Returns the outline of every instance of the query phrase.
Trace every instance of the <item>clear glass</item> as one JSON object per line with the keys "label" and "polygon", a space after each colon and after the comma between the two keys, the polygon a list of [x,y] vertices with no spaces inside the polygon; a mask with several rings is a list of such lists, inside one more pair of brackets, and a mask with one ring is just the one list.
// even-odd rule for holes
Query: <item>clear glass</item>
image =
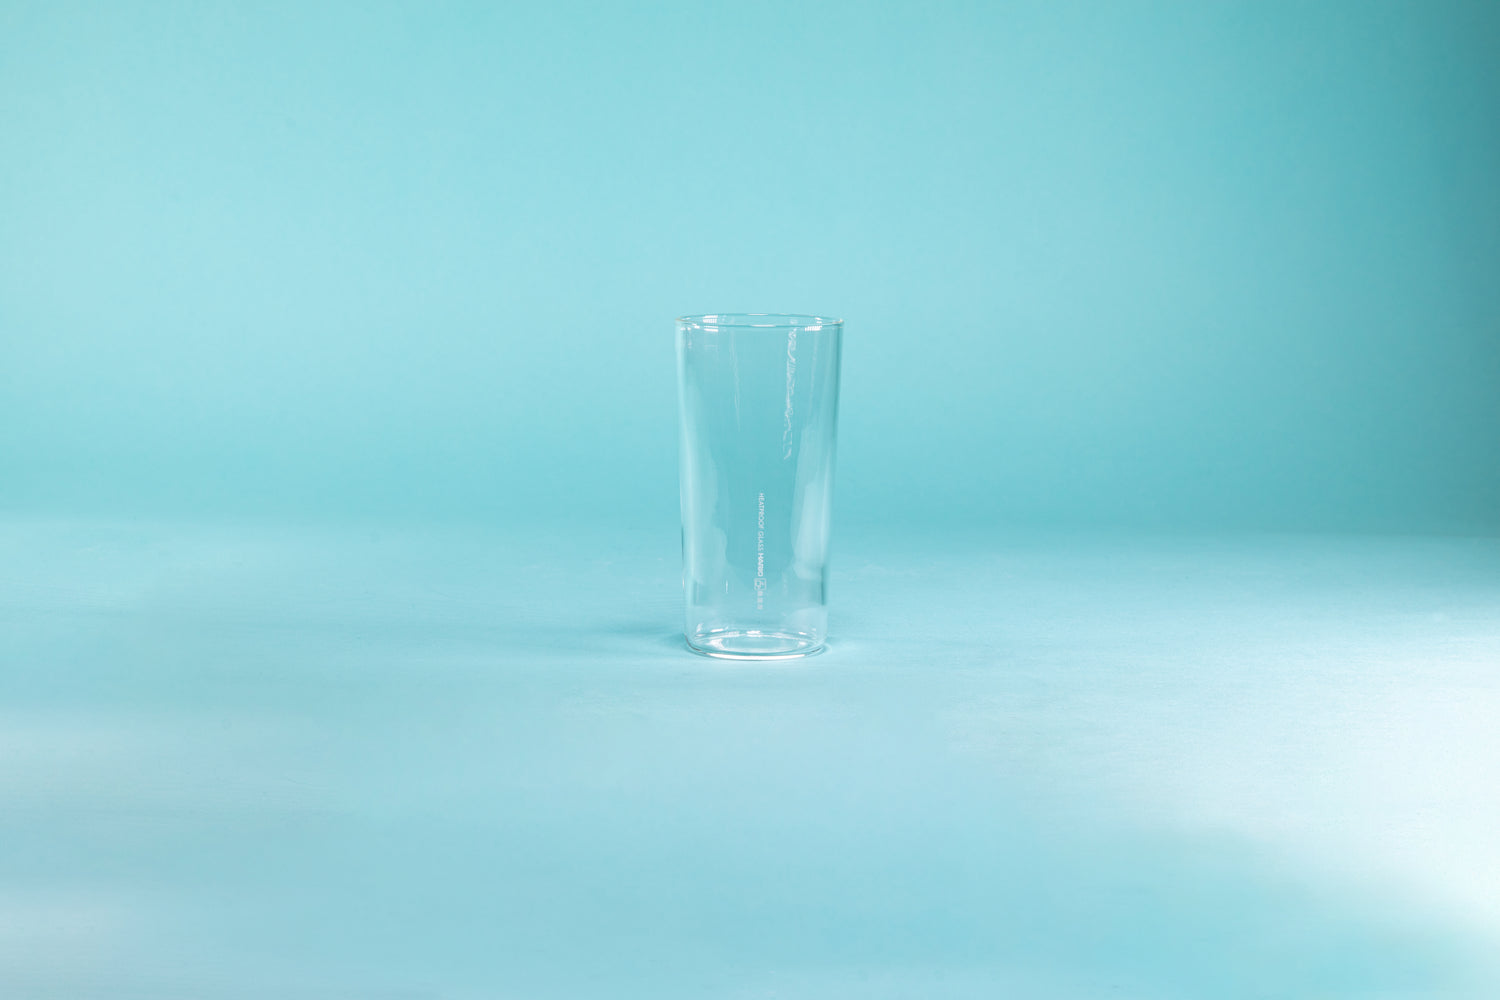
{"label": "clear glass", "polygon": [[680,475],[687,644],[696,652],[734,660],[788,658],[821,652],[827,635],[827,569],[843,321],[803,315],[739,314],[684,317],[677,321],[680,422]]}

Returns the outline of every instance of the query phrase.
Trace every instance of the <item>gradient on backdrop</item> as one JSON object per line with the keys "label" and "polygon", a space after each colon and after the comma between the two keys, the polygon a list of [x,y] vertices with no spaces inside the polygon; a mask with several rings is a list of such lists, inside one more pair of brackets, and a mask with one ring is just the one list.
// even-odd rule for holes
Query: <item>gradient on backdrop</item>
{"label": "gradient on backdrop", "polygon": [[676,519],[672,317],[689,311],[831,311],[849,320],[838,517],[845,522],[1030,522],[1497,532],[1500,517],[1500,7],[1490,3],[1358,3],[679,4],[0,3],[0,507],[17,510],[416,516],[510,521],[553,516],[665,523]]}

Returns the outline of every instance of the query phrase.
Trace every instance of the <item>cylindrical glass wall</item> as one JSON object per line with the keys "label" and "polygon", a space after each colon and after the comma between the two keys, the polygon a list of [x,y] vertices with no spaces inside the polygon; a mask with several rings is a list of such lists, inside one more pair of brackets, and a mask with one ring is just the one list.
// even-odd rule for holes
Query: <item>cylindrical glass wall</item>
{"label": "cylindrical glass wall", "polygon": [[803,315],[742,314],[683,317],[676,322],[680,399],[680,468],[687,643],[696,651],[719,657],[757,659],[801,656],[821,650],[827,634],[827,561],[843,321]]}

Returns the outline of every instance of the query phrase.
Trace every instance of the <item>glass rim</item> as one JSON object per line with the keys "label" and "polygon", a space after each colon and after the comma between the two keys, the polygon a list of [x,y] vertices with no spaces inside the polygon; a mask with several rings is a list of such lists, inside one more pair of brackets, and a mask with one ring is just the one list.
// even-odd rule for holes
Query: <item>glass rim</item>
{"label": "glass rim", "polygon": [[678,317],[676,323],[705,330],[744,329],[781,329],[818,330],[829,327],[842,327],[844,320],[810,314],[761,313],[727,313],[721,314],[687,315]]}

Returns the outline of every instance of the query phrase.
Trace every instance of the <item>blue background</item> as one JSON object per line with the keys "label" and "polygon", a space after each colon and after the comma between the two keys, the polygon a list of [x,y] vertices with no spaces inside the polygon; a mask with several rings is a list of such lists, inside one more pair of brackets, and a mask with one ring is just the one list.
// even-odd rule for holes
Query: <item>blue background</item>
{"label": "blue background", "polygon": [[[0,996],[22,1000],[619,998],[752,1000],[1345,998],[1491,1000],[1500,990],[1500,5],[1488,2],[748,4],[0,3]],[[830,652],[792,667],[725,667],[681,648],[672,317],[684,312],[817,311],[847,318]]]}
{"label": "blue background", "polygon": [[1305,4],[67,4],[0,4],[0,466],[7,508],[520,518],[548,515],[669,523],[676,515],[671,317],[688,311],[833,311],[849,321],[840,516],[886,524],[934,520],[1462,531],[1500,530],[1500,68],[1500,12],[1491,2]]}

